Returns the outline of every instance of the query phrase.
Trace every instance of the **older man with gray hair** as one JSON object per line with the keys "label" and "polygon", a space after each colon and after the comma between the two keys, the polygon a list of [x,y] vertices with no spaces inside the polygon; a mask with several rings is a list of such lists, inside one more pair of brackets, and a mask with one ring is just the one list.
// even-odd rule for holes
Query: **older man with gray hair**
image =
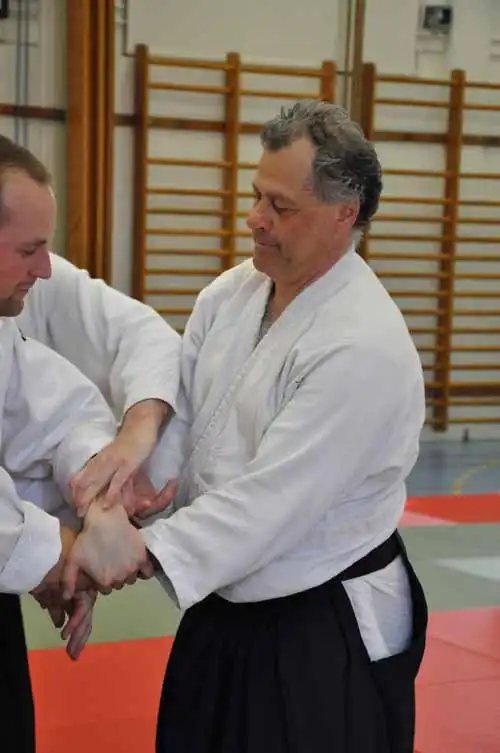
{"label": "older man with gray hair", "polygon": [[[427,624],[426,600],[396,529],[406,500],[405,481],[416,461],[425,413],[424,384],[420,360],[401,313],[371,269],[356,252],[356,243],[376,212],[382,187],[381,168],[374,148],[341,108],[328,102],[302,101],[266,124],[262,133],[263,150],[253,185],[255,197],[248,221],[254,240],[253,258],[222,274],[200,294],[184,335],[182,359],[182,390],[186,403],[158,448],[155,463],[187,427],[178,494],[169,516],[145,525],[141,531],[164,588],[184,611],[166,673],[158,722],[157,753],[412,753],[414,734],[414,686],[424,649]],[[89,564],[84,533],[73,548],[73,563],[98,581],[103,575]],[[102,557],[114,562],[121,545],[118,530],[115,545]]]}

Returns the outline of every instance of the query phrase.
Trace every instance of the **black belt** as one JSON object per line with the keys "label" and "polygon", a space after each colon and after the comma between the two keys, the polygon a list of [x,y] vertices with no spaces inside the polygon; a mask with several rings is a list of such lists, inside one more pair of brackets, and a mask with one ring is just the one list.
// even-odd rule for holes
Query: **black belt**
{"label": "black belt", "polygon": [[404,545],[399,534],[396,530],[390,537],[381,544],[358,561],[340,573],[336,578],[341,581],[345,581],[365,576],[382,569],[386,567],[404,552]]}

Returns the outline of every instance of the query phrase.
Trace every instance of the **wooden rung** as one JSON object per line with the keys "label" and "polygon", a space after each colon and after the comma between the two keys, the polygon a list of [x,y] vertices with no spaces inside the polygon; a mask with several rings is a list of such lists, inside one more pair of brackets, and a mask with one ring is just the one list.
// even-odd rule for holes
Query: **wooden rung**
{"label": "wooden rung", "polygon": [[[258,169],[258,163],[254,162],[240,162],[237,164],[237,168],[241,170],[254,170]],[[250,192],[244,196],[254,196],[254,194]],[[245,194],[238,194],[238,196],[242,196]]]}
{"label": "wooden rung", "polygon": [[500,180],[500,173],[493,173],[467,172],[465,173],[461,173],[460,178],[463,179],[468,179],[489,180]]}
{"label": "wooden rung", "polygon": [[486,255],[472,254],[457,254],[455,258],[456,263],[457,261],[465,262],[500,262],[500,256],[490,254]]}
{"label": "wooden rung", "polygon": [[229,196],[231,192],[229,190],[211,189],[180,188],[168,187],[156,187],[149,187],[145,190],[148,194],[157,195],[168,195],[206,197],[224,197]]}
{"label": "wooden rung", "polygon": [[452,390],[456,390],[461,391],[480,388],[483,394],[487,396],[492,392],[495,394],[497,394],[500,387],[500,381],[485,381],[477,382],[463,381],[458,382],[453,382],[450,386]]}
{"label": "wooden rung", "polygon": [[148,57],[147,61],[149,65],[153,65],[167,67],[175,67],[201,69],[209,70],[224,71],[229,70],[233,67],[228,63],[224,61],[211,61],[185,58],[167,57],[153,55]]}
{"label": "wooden rung", "polygon": [[449,255],[443,254],[423,253],[408,253],[400,254],[379,252],[369,253],[369,260],[393,260],[410,261],[422,260],[440,261],[450,259]]}
{"label": "wooden rung", "polygon": [[485,397],[478,397],[474,399],[472,398],[449,398],[448,403],[449,405],[458,406],[474,407],[478,406],[500,406],[500,399],[491,398]]}
{"label": "wooden rung", "polygon": [[147,158],[147,165],[164,166],[193,167],[208,168],[228,168],[232,167],[232,163],[225,161],[201,160],[197,160],[173,158]]}
{"label": "wooden rung", "polygon": [[388,106],[422,107],[448,109],[449,105],[449,101],[437,101],[404,99],[386,98],[377,98],[373,101],[375,105]]}
{"label": "wooden rung", "polygon": [[217,276],[220,272],[220,270],[208,269],[197,269],[190,267],[192,268],[181,268],[183,269],[175,268],[163,269],[153,268],[151,269],[145,268],[145,275],[161,276],[161,275],[184,276]]}
{"label": "wooden rung", "polygon": [[475,291],[471,290],[466,291],[462,290],[455,290],[453,294],[455,298],[461,298],[494,299],[498,299],[498,291],[491,291],[479,290]]}
{"label": "wooden rung", "polygon": [[418,349],[419,353],[438,353],[443,352],[447,349],[436,346],[418,346]]}
{"label": "wooden rung", "polygon": [[473,89],[494,90],[500,90],[500,84],[488,82],[484,82],[466,81],[464,86],[468,89]]}
{"label": "wooden rung", "polygon": [[499,237],[460,236],[456,236],[455,241],[458,243],[488,244],[498,244],[500,241]]}
{"label": "wooden rung", "polygon": [[500,353],[500,346],[479,345],[475,346],[461,345],[453,345],[452,350],[454,352],[472,352],[470,353],[479,352]]}
{"label": "wooden rung", "polygon": [[500,274],[494,273],[483,273],[455,273],[453,277],[457,280],[492,280],[490,281],[500,280]]}
{"label": "wooden rung", "polygon": [[452,79],[444,79],[422,78],[415,76],[408,75],[382,74],[377,76],[377,82],[386,83],[409,84],[439,86],[454,86],[455,84]]}
{"label": "wooden rung", "polygon": [[453,327],[452,334],[455,335],[485,335],[483,336],[492,335],[500,335],[500,327],[486,328],[477,327],[463,328],[458,327]]}
{"label": "wooden rung", "polygon": [[298,68],[283,66],[267,65],[259,64],[241,63],[240,70],[243,73],[247,73],[268,75],[317,78],[321,77],[322,73],[321,69],[304,67],[298,67]]}
{"label": "wooden rung", "polygon": [[227,237],[231,235],[231,231],[222,229],[218,230],[210,230],[186,228],[149,228],[145,231],[147,235],[164,236],[179,236],[202,237],[214,238],[219,237]]}
{"label": "wooden rung", "polygon": [[496,218],[457,218],[457,224],[467,224],[488,225],[500,225],[500,219]]}
{"label": "wooden rung", "polygon": [[500,327],[453,327],[453,335],[500,335]]}
{"label": "wooden rung", "polygon": [[196,296],[200,293],[200,289],[194,289],[169,288],[165,289],[161,289],[153,290],[149,289],[144,292],[148,295],[179,295],[184,296],[188,295],[192,296]]}
{"label": "wooden rung", "polygon": [[384,175],[402,176],[415,177],[427,177],[444,178],[453,176],[451,171],[436,171],[428,170],[424,171],[420,170],[394,169],[384,169]]}
{"label": "wooden rung", "polygon": [[[442,216],[408,215],[403,216],[396,214],[380,214],[372,218],[376,221],[395,222],[404,222],[426,223],[430,224],[437,223],[442,223],[451,222],[450,218]],[[497,223],[500,224],[500,219]]]}
{"label": "wooden rung", "polygon": [[440,383],[435,381],[431,382],[426,382],[425,384],[425,388],[426,390],[430,390],[439,389],[443,387],[444,386]]}
{"label": "wooden rung", "polygon": [[500,316],[500,310],[490,309],[456,309],[452,312],[454,316],[462,316],[466,317],[477,316],[490,316],[495,317]]}
{"label": "wooden rung", "polygon": [[376,270],[376,273],[379,278],[383,278],[388,277],[396,279],[448,279],[451,274],[444,272],[421,272],[386,270],[380,271]]}
{"label": "wooden rung", "polygon": [[180,308],[173,307],[169,308],[155,308],[156,312],[164,316],[166,315],[175,316],[190,316],[192,312],[192,308]]}
{"label": "wooden rung", "polygon": [[186,92],[204,94],[227,94],[231,91],[228,87],[213,85],[192,85],[167,82],[155,82],[148,84],[148,89],[153,90]]}
{"label": "wooden rung", "polygon": [[417,204],[428,205],[442,206],[452,203],[449,199],[444,198],[422,197],[393,197],[381,196],[381,203]]}
{"label": "wooden rung", "polygon": [[163,215],[186,216],[205,216],[220,217],[227,216],[231,214],[228,210],[206,209],[197,209],[174,207],[155,207],[146,209],[147,214],[152,215]]}
{"label": "wooden rung", "polygon": [[288,99],[295,100],[311,99],[320,97],[320,93],[314,93],[280,91],[249,89],[243,89],[239,92],[241,96],[246,96],[258,98]]}
{"label": "wooden rung", "polygon": [[500,370],[500,363],[496,364],[494,363],[484,364],[472,364],[468,363],[464,364],[459,364],[453,363],[450,367],[452,371],[495,371]]}
{"label": "wooden rung", "polygon": [[500,106],[498,105],[487,104],[479,103],[463,103],[463,110],[476,111],[483,111],[496,112],[500,111]]}
{"label": "wooden rung", "polygon": [[404,242],[440,242],[451,241],[454,239],[449,236],[433,235],[392,235],[369,233],[369,240],[399,241]]}
{"label": "wooden rung", "polygon": [[435,335],[445,333],[444,328],[434,327],[436,328],[431,328],[409,327],[410,331],[412,335]]}
{"label": "wooden rung", "polygon": [[460,199],[457,203],[462,206],[468,206],[489,207],[500,207],[500,201],[489,200],[481,199]]}
{"label": "wooden rung", "polygon": [[432,309],[400,309],[404,317],[417,316],[421,317],[422,316],[434,316],[438,317],[443,315],[445,312],[439,309],[430,308]]}
{"label": "wooden rung", "polygon": [[461,418],[457,417],[448,417],[447,421],[450,424],[493,424],[500,423],[500,416],[496,417],[490,416],[481,417],[477,416],[469,416]]}
{"label": "wooden rung", "polygon": [[230,256],[230,252],[223,249],[175,249],[162,247],[164,248],[150,248],[145,250],[146,255],[174,255],[183,256],[181,255],[190,256],[209,256],[217,258]]}
{"label": "wooden rung", "polygon": [[391,297],[408,298],[445,298],[449,296],[447,291],[432,290],[428,291],[417,291],[413,290],[403,291],[397,291],[389,290]]}

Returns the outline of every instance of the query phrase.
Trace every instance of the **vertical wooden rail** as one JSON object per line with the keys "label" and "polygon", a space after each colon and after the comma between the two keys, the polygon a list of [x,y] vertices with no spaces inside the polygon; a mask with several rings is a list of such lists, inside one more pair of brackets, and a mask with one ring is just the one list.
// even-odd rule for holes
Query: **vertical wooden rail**
{"label": "vertical wooden rail", "polygon": [[364,28],[365,24],[366,0],[356,0],[355,10],[352,69],[351,86],[350,109],[351,118],[359,123],[361,118],[362,102],[363,93],[362,86],[363,53],[364,41]]}
{"label": "vertical wooden rail", "polygon": [[439,286],[440,298],[436,340],[437,351],[435,373],[435,381],[438,385],[436,393],[439,398],[433,404],[433,422],[435,431],[445,431],[448,426],[448,419],[450,392],[450,383],[454,290],[454,276],[459,193],[459,184],[461,164],[461,153],[463,129],[463,113],[465,86],[465,73],[461,70],[452,70],[451,77],[447,138],[446,145],[446,161],[445,196],[447,203],[444,208],[443,238],[441,249],[440,271],[442,275]]}
{"label": "vertical wooden rail", "polygon": [[114,18],[114,0],[100,0],[100,3],[90,3],[93,14],[94,37],[93,54],[93,76],[95,104],[93,122],[93,176],[92,201],[93,209],[92,272],[95,276],[111,281],[112,214],[113,210],[114,88],[114,39],[115,35]]}
{"label": "vertical wooden rail", "polygon": [[148,61],[149,55],[147,46],[142,44],[135,47],[135,107],[134,130],[134,174],[133,197],[134,206],[133,235],[132,296],[140,301],[144,301],[145,293],[146,248],[147,223],[148,153],[148,141],[149,101],[148,90],[149,78]]}
{"label": "vertical wooden rail", "polygon": [[72,262],[81,268],[89,268],[90,264],[92,209],[89,199],[89,187],[91,182],[92,144],[89,136],[92,125],[92,99],[91,95],[92,81],[92,23],[91,4],[86,0],[72,0],[67,6],[67,167],[67,225],[66,256]]}
{"label": "vertical wooden rail", "polygon": [[221,264],[223,271],[235,265],[237,251],[238,193],[239,128],[240,88],[240,57],[238,53],[227,53],[226,84],[227,92],[225,102],[225,136],[224,159],[225,163],[223,187],[224,191],[222,228],[229,234],[222,238],[222,253]]}
{"label": "vertical wooden rail", "polygon": [[335,102],[336,78],[336,67],[335,62],[328,60],[322,62],[320,84],[320,97],[323,102]]}
{"label": "vertical wooden rail", "polygon": [[[373,142],[375,133],[375,106],[376,84],[376,69],[375,65],[371,63],[363,64],[362,73],[362,96],[360,114],[360,125],[367,139]],[[358,252],[363,259],[368,260],[369,254],[369,237],[367,233],[364,233],[358,247]]]}

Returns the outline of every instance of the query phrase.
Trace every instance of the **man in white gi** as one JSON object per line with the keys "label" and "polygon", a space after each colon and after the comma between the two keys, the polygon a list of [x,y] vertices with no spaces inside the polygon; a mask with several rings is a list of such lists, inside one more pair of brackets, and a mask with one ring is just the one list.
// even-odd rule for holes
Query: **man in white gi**
{"label": "man in white gi", "polygon": [[[254,182],[255,201],[247,221],[254,239],[254,258],[224,273],[200,294],[183,338],[180,411],[151,459],[154,465],[175,441],[186,443],[177,496],[169,515],[139,530],[166,590],[185,612],[168,663],[158,720],[157,753],[326,753],[412,753],[414,732],[414,687],[425,644],[427,617],[426,600],[396,529],[406,500],[405,481],[416,460],[425,413],[424,384],[420,360],[400,311],[354,247],[360,234],[368,229],[382,190],[381,167],[374,148],[342,109],[328,102],[300,102],[265,125],[262,134],[263,152]],[[97,563],[94,539],[85,530],[74,545],[64,574],[70,596],[80,570],[105,586],[119,580],[113,568],[126,553],[120,535],[130,535],[131,523],[124,519]]]}
{"label": "man in white gi", "polygon": [[[34,750],[34,716],[26,649],[18,594],[32,592],[38,595],[53,589],[57,593],[63,566],[77,533],[46,510],[70,497],[70,487],[76,474],[88,469],[87,481],[104,489],[123,470],[123,463],[114,463],[110,449],[118,445],[116,420],[96,386],[65,359],[21,333],[14,318],[22,309],[26,295],[38,278],[49,277],[51,265],[48,250],[55,223],[55,203],[46,169],[27,150],[0,136],[0,345],[3,367],[0,383],[0,404],[2,408],[0,483],[0,699],[3,711],[2,739],[6,750],[22,753]],[[152,398],[165,404],[175,396],[177,381],[174,362],[170,388],[167,379],[164,385],[148,393],[144,382],[141,386],[133,365],[126,367],[134,346],[118,333],[119,325],[100,321],[90,340],[97,352],[100,336],[115,356],[112,378],[117,403],[122,398],[124,411],[128,407],[122,431],[129,436],[123,451],[116,452],[114,457],[139,466],[138,454],[144,451],[144,442],[136,443],[135,452],[129,452],[135,432],[147,429],[153,418],[144,411],[125,427],[137,401]],[[64,606],[70,618],[65,628],[71,654],[76,655],[87,637],[93,597],[82,590],[74,601]],[[94,531],[101,545],[118,517],[128,518],[122,503],[107,511],[92,503],[84,525]],[[121,571],[127,582],[134,582],[139,562],[145,574],[151,572],[142,542],[138,550],[131,545],[129,565]],[[100,468],[88,460],[111,454],[107,464],[113,466],[105,479]],[[78,317],[68,309],[66,319],[73,323],[73,332],[78,332]],[[48,310],[46,322],[48,332],[58,329]],[[148,333],[155,339],[151,326],[146,327],[142,316],[142,336]],[[88,491],[84,473],[75,487]],[[106,290],[100,294],[109,307],[110,295]],[[40,314],[42,307],[38,296],[33,302]],[[81,581],[80,585],[92,591],[93,583]],[[133,326],[140,327],[140,316],[136,314]],[[94,285],[93,305],[99,303]],[[74,303],[78,303],[77,289],[73,287]],[[118,313],[124,316],[124,305]]]}
{"label": "man in white gi", "polygon": [[39,281],[25,298],[22,312],[17,319],[21,332],[46,344],[79,368],[100,389],[122,426],[116,440],[93,459],[71,483],[73,503],[77,506],[86,505],[105,488],[110,499],[138,469],[150,454],[175,409],[179,380],[181,337],[152,308],[123,294],[57,255],[50,254],[51,272],[49,279]]}

